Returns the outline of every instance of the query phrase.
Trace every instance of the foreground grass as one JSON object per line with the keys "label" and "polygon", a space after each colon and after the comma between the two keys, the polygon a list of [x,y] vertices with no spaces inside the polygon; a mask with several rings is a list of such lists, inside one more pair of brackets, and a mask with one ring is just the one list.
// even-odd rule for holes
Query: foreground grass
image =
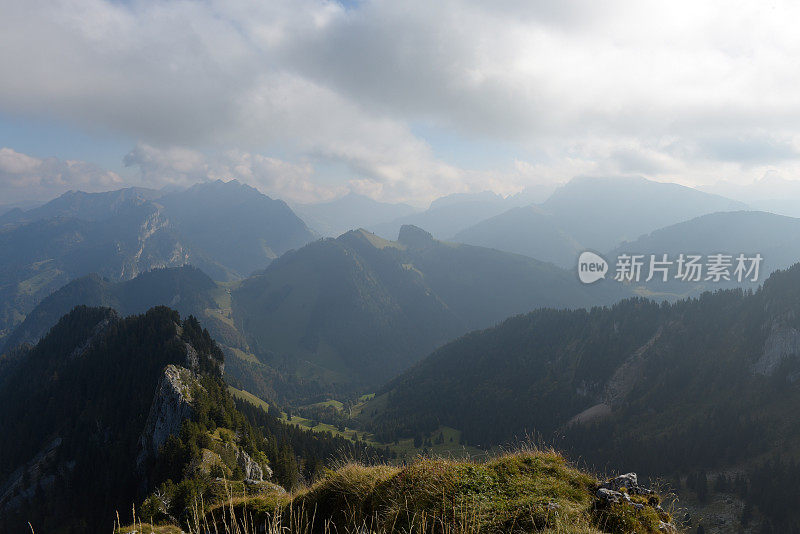
{"label": "foreground grass", "polygon": [[[257,532],[294,534],[333,533],[438,533],[444,534],[533,532],[575,534],[659,532],[660,521],[669,521],[669,516],[655,507],[659,501],[658,496],[632,497],[632,503],[602,505],[594,496],[601,481],[571,466],[558,453],[551,451],[522,451],[505,455],[484,463],[462,460],[421,458],[404,467],[382,465],[368,466],[352,463],[343,465],[306,489],[290,494],[277,491],[252,497],[237,497],[231,492],[226,500],[209,506],[196,505],[189,533],[225,532],[247,534]],[[152,532],[140,526],[127,527],[119,532]]]}

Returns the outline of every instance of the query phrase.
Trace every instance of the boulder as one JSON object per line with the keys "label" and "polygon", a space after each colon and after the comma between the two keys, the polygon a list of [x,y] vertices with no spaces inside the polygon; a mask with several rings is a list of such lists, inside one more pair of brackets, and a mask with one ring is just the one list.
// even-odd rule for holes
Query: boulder
{"label": "boulder", "polygon": [[628,494],[636,495],[649,495],[653,493],[652,490],[639,486],[638,481],[638,477],[636,473],[627,473],[613,478],[605,482],[600,487],[614,491],[619,491],[624,487]]}
{"label": "boulder", "polygon": [[263,468],[260,464],[252,459],[245,451],[239,449],[237,452],[237,461],[244,475],[245,481],[253,481],[260,482],[264,480],[265,476],[269,479],[272,475],[272,470],[268,467]]}
{"label": "boulder", "polygon": [[614,503],[619,503],[625,501],[630,501],[630,497],[624,493],[606,488],[601,488],[596,491],[596,496],[603,504]]}
{"label": "boulder", "polygon": [[639,486],[637,473],[627,473],[610,479],[599,485],[595,494],[596,498],[595,507],[604,508],[612,504],[623,504],[639,511],[649,507],[657,513],[660,519],[659,524],[659,532],[674,533],[678,530],[671,524],[669,516],[658,503],[658,499],[649,498],[632,500],[631,496],[648,496],[654,494],[653,490]]}

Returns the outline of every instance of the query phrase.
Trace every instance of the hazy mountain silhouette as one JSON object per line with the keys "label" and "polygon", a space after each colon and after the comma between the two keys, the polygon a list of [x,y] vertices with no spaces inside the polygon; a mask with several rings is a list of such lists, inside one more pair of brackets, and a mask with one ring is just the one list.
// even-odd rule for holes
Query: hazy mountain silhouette
{"label": "hazy mountain silhouette", "polygon": [[[754,287],[765,280],[770,273],[778,269],[784,269],[800,261],[800,219],[756,211],[737,211],[708,214],[654,231],[631,242],[625,242],[607,254],[607,260],[613,263],[620,254],[639,254],[644,256],[640,287],[660,297],[683,296],[721,288],[737,286]],[[657,262],[663,260],[663,254],[668,254],[668,261],[676,261],[679,255],[701,255],[705,264],[709,255],[721,254],[732,256],[731,280],[715,282],[703,280],[693,283],[675,280],[676,268],[672,267],[670,279],[665,283],[657,272],[650,282],[645,282],[645,277],[649,276],[650,257],[655,254]],[[760,254],[763,259],[759,267],[759,275],[757,282],[750,282],[743,276],[743,283],[738,282],[734,273],[737,257],[742,253],[748,258]]]}
{"label": "hazy mountain silhouette", "polygon": [[455,194],[443,197],[433,201],[427,210],[396,219],[390,222],[372,225],[366,228],[385,238],[392,239],[396,236],[403,225],[414,225],[426,229],[435,237],[439,239],[449,239],[460,231],[480,221],[503,212],[512,207],[513,203],[496,194],[489,191],[475,194]]}
{"label": "hazy mountain silhouette", "polygon": [[580,252],[584,247],[573,237],[559,227],[555,218],[538,206],[531,205],[512,209],[481,222],[454,235],[454,241],[473,245],[489,247],[524,255],[544,261],[548,261],[565,268],[573,268]]}
{"label": "hazy mountain silhouette", "polygon": [[324,237],[336,237],[348,231],[364,227],[369,227],[397,219],[419,211],[415,208],[406,204],[396,203],[379,202],[365,196],[356,194],[351,192],[340,198],[328,202],[313,204],[298,204],[294,206],[294,210],[306,223],[310,227]]}
{"label": "hazy mountain silhouette", "polygon": [[508,316],[543,306],[561,307],[582,306],[611,301],[620,294],[600,288],[580,286],[572,273],[526,257],[485,248],[441,242],[419,228],[404,225],[397,241],[389,241],[363,230],[349,232],[336,239],[324,239],[277,259],[262,273],[248,279],[232,292],[234,321],[258,358],[279,368],[293,367],[296,372],[324,383],[344,385],[372,385],[405,368],[434,347],[470,329],[488,326]]}
{"label": "hazy mountain silhouette", "polygon": [[178,266],[191,263],[218,280],[233,280],[265,267],[279,254],[313,240],[315,236],[284,202],[271,199],[254,189],[234,181],[225,183],[219,181],[201,184],[184,191],[167,193],[137,188],[101,193],[70,192],[44,205],[25,212],[13,211],[0,218],[0,246],[4,252],[0,257],[0,337],[4,336],[43,298],[72,279],[92,273],[114,280],[127,280],[156,267]]}
{"label": "hazy mountain silhouette", "polygon": [[455,241],[497,248],[522,254],[570,268],[574,266],[577,259],[577,251],[584,249],[608,251],[623,241],[629,241],[659,228],[709,213],[745,209],[745,204],[675,184],[654,182],[643,178],[600,178],[578,177],[559,188],[541,205],[514,209],[478,223],[456,234]]}
{"label": "hazy mountain silhouette", "polygon": [[158,200],[176,231],[191,249],[202,251],[203,255],[223,265],[241,277],[263,268],[273,259],[291,249],[301,247],[316,237],[284,202],[264,195],[254,188],[234,180],[224,182],[218,181],[198,184],[186,190],[165,195]]}
{"label": "hazy mountain silhouette", "polygon": [[205,315],[203,310],[217,308],[212,295],[217,286],[208,276],[198,269],[190,266],[159,269],[143,273],[131,280],[114,282],[94,274],[75,279],[43,299],[12,332],[5,340],[5,349],[10,349],[22,343],[36,344],[61,317],[79,305],[113,308],[122,315],[140,314],[157,305],[169,305],[184,315],[194,315],[202,319]]}

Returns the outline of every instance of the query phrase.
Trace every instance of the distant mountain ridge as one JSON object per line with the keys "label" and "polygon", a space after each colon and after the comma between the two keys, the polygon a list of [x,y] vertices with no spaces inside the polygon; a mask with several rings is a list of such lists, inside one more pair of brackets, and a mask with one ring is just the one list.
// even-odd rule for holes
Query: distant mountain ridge
{"label": "distant mountain ridge", "polygon": [[127,205],[137,205],[156,200],[162,196],[164,192],[146,188],[132,187],[113,191],[98,193],[87,193],[80,191],[70,191],[45,204],[25,211],[19,210],[0,216],[0,225],[27,223],[44,219],[59,218],[73,218],[88,221],[98,221],[112,218]]}
{"label": "distant mountain ridge", "polygon": [[238,278],[247,276],[253,272],[264,268],[275,258],[289,250],[298,248],[315,239],[315,235],[284,201],[267,197],[254,188],[234,180],[226,182],[218,181],[197,184],[186,190],[163,195],[157,200],[176,231],[192,250],[198,250],[206,257],[230,270]]}
{"label": "distant mountain ridge", "polygon": [[[697,295],[704,291],[734,287],[757,287],[774,271],[787,268],[800,261],[800,219],[759,211],[735,211],[709,214],[653,231],[631,242],[625,242],[607,254],[608,261],[613,262],[622,254],[642,256],[642,278],[640,282],[630,284],[636,291],[662,298]],[[712,255],[722,254],[730,258],[729,280],[707,281],[707,273],[704,269],[700,282],[687,282],[674,279],[678,270],[674,265],[681,254],[700,256],[704,265]],[[735,275],[736,259],[741,253],[747,258],[761,257],[756,282],[745,276],[740,283]],[[651,255],[655,255],[657,261],[663,260],[664,253],[673,264],[667,283],[658,274],[649,282],[644,281],[649,272]]]}
{"label": "distant mountain ridge", "polygon": [[328,202],[313,204],[297,204],[293,208],[309,226],[325,237],[336,237],[349,231],[364,227],[369,227],[412,214],[418,210],[410,205],[398,203],[379,202],[365,196],[351,192],[342,197]]}
{"label": "distant mountain ridge", "polygon": [[25,212],[13,211],[0,217],[0,330],[0,337],[7,335],[42,298],[72,279],[91,273],[96,273],[111,280],[126,280],[154,268],[193,264],[217,280],[234,280],[266,267],[276,256],[314,240],[315,236],[284,202],[271,199],[252,188],[234,181],[226,182],[217,181],[197,185],[184,191],[168,193],[139,188],[100,193],[70,192],[44,205]]}
{"label": "distant mountain ridge", "polygon": [[478,247],[441,242],[422,229],[404,225],[397,241],[389,241],[363,230],[349,232],[336,239],[320,240],[275,261],[262,273],[248,279],[232,292],[233,319],[256,355],[280,369],[290,361],[303,376],[345,387],[373,385],[407,366],[433,347],[471,329],[485,327],[510,315],[543,306],[562,307],[586,306],[613,301],[619,294],[580,285],[571,273],[529,258]]}
{"label": "distant mountain ridge", "polygon": [[609,251],[624,241],[631,241],[654,230],[713,212],[734,211],[746,209],[745,204],[676,184],[656,182],[636,177],[623,178],[577,177],[560,187],[544,203],[510,210],[480,222],[455,234],[454,241],[483,246],[489,246],[551,262],[566,268],[575,267],[578,252],[587,249],[603,252]]}
{"label": "distant mountain ridge", "polygon": [[415,213],[386,222],[364,227],[384,238],[392,239],[397,235],[401,227],[405,225],[417,226],[425,229],[438,239],[449,239],[463,229],[483,220],[501,213],[514,206],[523,205],[525,196],[511,197],[507,199],[490,191],[486,191],[479,193],[461,193],[444,196],[433,201],[427,210]]}
{"label": "distant mountain ridge", "polygon": [[388,241],[363,230],[349,232],[336,239],[319,240],[279,258],[263,271],[236,284],[217,284],[201,271],[189,266],[153,270],[128,281],[115,281],[94,275],[77,279],[45,298],[6,339],[5,351],[23,343],[35,343],[64,314],[77,305],[109,306],[124,314],[139,313],[155,305],[167,305],[197,317],[228,353],[227,376],[241,387],[269,399],[298,399],[328,392],[352,392],[363,387],[375,387],[438,346],[470,330],[487,327],[512,315],[541,307],[580,307],[613,302],[627,294],[619,287],[581,286],[574,274],[529,258],[484,248],[436,241],[427,231],[411,226],[404,226],[397,241]]}
{"label": "distant mountain ridge", "polygon": [[24,343],[36,344],[60,318],[79,305],[112,308],[124,316],[142,313],[157,305],[168,305],[185,315],[204,317],[204,310],[216,307],[212,296],[217,286],[208,276],[198,269],[190,266],[175,268],[165,268],[146,272],[130,280],[114,282],[94,274],[76,279],[48,296],[28,314],[24,321],[0,345],[0,354],[4,349],[10,349]]}

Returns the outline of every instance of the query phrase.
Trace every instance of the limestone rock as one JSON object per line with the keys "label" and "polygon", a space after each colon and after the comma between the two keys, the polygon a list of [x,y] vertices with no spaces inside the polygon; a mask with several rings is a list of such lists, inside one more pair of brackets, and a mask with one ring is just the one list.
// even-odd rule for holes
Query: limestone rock
{"label": "limestone rock", "polygon": [[165,369],[152,403],[139,443],[140,452],[137,458],[137,465],[141,467],[146,460],[155,455],[170,435],[178,435],[183,420],[191,417],[192,413],[191,400],[191,389],[196,380],[188,369],[169,364]]}
{"label": "limestone rock", "polygon": [[800,354],[800,332],[795,328],[773,324],[769,334],[764,344],[762,355],[760,357],[753,366],[753,370],[757,373],[762,375],[771,376],[785,359]]}
{"label": "limestone rock", "polygon": [[649,496],[653,494],[653,490],[639,486],[637,474],[631,472],[610,479],[600,485],[595,494],[597,500],[595,505],[599,508],[607,507],[612,504],[624,504],[633,508],[637,511],[641,511],[649,507],[657,513],[660,519],[659,530],[663,532],[678,532],[670,522],[670,517],[657,502],[659,500],[650,498],[633,500],[630,496]]}
{"label": "limestone rock", "polygon": [[[30,461],[16,469],[0,486],[0,513],[9,510],[17,510],[24,502],[33,496],[37,488],[46,489],[51,488],[55,480],[55,476],[47,471],[49,466],[51,467],[62,441],[61,437],[56,437],[34,456]],[[75,462],[67,462],[63,467],[67,470],[72,470]]]}
{"label": "limestone rock", "polygon": [[196,373],[200,372],[200,364],[199,355],[195,348],[189,343],[185,342],[186,354],[186,364],[187,368]]}
{"label": "limestone rock", "polygon": [[639,486],[638,481],[638,477],[636,473],[627,473],[611,479],[604,483],[601,487],[607,489],[614,491],[621,491],[623,487],[629,495],[649,495],[653,493],[652,490]]}
{"label": "limestone rock", "polygon": [[601,487],[597,490],[596,495],[601,502],[606,504],[611,503],[630,502],[630,497],[625,493]]}
{"label": "limestone rock", "polygon": [[253,481],[260,482],[272,476],[272,470],[268,467],[264,468],[255,461],[242,449],[238,449],[237,454],[237,460],[246,481]]}

